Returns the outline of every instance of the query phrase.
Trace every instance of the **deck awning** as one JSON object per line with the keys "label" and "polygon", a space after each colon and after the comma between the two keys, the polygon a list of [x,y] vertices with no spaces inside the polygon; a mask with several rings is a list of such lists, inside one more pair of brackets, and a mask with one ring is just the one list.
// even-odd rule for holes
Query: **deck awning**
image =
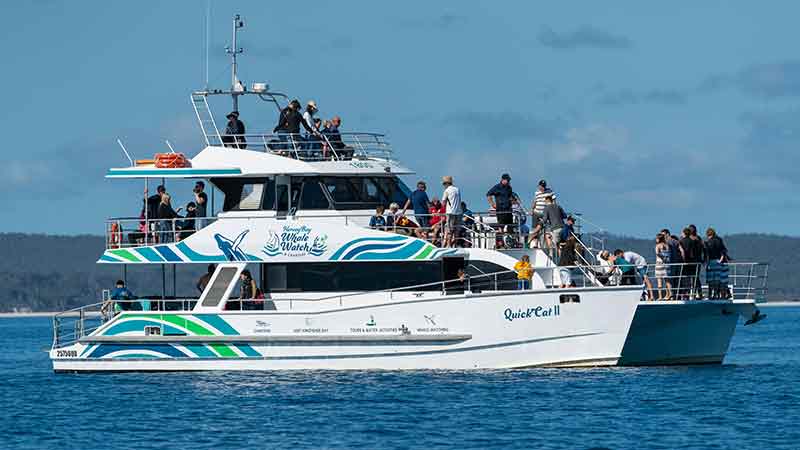
{"label": "deck awning", "polygon": [[157,168],[153,166],[141,166],[139,167],[115,168],[110,168],[104,177],[109,178],[204,178],[224,176],[237,176],[242,174],[241,168],[204,168],[200,167],[178,168]]}

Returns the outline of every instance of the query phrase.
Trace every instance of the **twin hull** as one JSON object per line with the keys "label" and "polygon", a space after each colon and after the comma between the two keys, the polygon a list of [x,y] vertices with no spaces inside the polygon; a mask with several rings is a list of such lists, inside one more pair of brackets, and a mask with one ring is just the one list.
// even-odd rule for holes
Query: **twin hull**
{"label": "twin hull", "polygon": [[89,336],[72,345],[51,350],[55,371],[129,371],[333,369],[471,369],[549,366],[596,366],[617,364],[639,301],[641,288],[630,288],[566,290],[447,295],[426,298],[414,293],[378,304],[340,307],[301,312],[282,310],[280,301],[278,311],[197,313],[126,312],[118,315]]}

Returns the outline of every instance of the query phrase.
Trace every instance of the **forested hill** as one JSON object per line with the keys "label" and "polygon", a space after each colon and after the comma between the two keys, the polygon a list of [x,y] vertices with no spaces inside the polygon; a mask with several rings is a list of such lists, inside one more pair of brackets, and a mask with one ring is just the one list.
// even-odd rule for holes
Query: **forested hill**
{"label": "forested hill", "polygon": [[[102,290],[113,286],[113,282],[122,276],[120,266],[94,264],[105,246],[101,236],[59,236],[0,233],[0,311],[55,311],[98,301]],[[757,261],[770,263],[768,299],[773,300],[800,300],[800,278],[792,272],[800,254],[800,238],[757,234],[739,234],[723,236],[733,258],[738,261]],[[130,267],[128,273],[129,285],[136,294],[160,294],[162,283],[161,272],[152,268]],[[607,247],[630,249],[652,260],[653,240],[608,236]],[[181,266],[178,271],[177,295],[195,295],[193,282],[204,271],[204,267]],[[167,281],[171,293],[171,271]]]}

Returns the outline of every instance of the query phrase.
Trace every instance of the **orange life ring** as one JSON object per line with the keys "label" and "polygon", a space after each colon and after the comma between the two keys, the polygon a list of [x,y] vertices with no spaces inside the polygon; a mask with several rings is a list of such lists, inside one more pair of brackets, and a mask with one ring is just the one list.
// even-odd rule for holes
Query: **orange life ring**
{"label": "orange life ring", "polygon": [[109,248],[119,248],[120,246],[121,235],[122,233],[119,223],[115,222],[111,224],[109,235]]}
{"label": "orange life ring", "polygon": [[156,168],[178,168],[191,167],[189,162],[183,153],[156,153],[154,157],[155,163]]}

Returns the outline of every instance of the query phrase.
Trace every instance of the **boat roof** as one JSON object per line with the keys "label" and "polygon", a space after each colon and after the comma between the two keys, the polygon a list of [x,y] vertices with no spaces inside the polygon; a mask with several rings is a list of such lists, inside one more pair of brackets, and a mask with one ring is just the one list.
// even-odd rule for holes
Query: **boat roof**
{"label": "boat roof", "polygon": [[105,178],[199,178],[222,177],[244,177],[278,175],[385,175],[390,174],[401,175],[414,174],[411,170],[401,165],[396,160],[371,157],[327,160],[305,160],[263,151],[214,146],[208,146],[189,161],[191,167],[169,168],[160,168],[151,163],[109,169]]}

